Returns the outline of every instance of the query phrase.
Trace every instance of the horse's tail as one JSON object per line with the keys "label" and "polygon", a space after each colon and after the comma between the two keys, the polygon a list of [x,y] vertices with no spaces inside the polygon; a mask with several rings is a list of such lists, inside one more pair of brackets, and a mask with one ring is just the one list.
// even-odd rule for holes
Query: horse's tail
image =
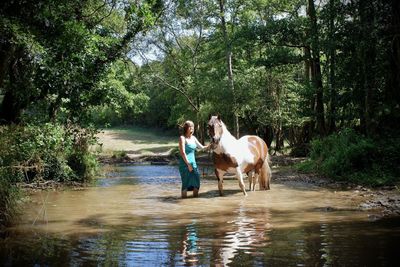
{"label": "horse's tail", "polygon": [[272,173],[269,164],[270,164],[269,153],[267,153],[267,155],[263,163],[260,174],[259,179],[260,190],[269,190],[270,188],[270,184]]}

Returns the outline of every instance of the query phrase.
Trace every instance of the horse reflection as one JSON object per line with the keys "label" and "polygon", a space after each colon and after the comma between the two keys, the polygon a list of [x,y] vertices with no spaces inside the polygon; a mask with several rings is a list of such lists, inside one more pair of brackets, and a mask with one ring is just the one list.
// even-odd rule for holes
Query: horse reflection
{"label": "horse reflection", "polygon": [[218,257],[216,266],[226,266],[234,261],[234,257],[239,253],[240,249],[246,253],[257,254],[255,247],[265,247],[268,241],[268,237],[267,233],[270,226],[267,222],[269,221],[269,213],[263,214],[264,218],[260,220],[260,218],[252,218],[246,213],[242,207],[238,210],[238,216],[232,221],[228,222],[231,226],[231,231],[225,232],[225,235],[222,239],[222,245],[216,246],[221,248],[215,253]]}

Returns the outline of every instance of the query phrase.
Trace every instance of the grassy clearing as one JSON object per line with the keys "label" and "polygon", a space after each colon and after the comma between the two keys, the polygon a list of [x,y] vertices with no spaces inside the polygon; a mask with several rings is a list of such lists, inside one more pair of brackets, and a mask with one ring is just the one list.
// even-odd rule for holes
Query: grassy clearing
{"label": "grassy clearing", "polygon": [[119,127],[102,130],[102,132],[98,135],[99,141],[102,145],[101,148],[94,148],[96,149],[100,149],[102,155],[112,155],[118,153],[125,153],[130,156],[151,155],[166,155],[178,147],[178,134],[176,134],[155,129],[133,126],[131,127]]}

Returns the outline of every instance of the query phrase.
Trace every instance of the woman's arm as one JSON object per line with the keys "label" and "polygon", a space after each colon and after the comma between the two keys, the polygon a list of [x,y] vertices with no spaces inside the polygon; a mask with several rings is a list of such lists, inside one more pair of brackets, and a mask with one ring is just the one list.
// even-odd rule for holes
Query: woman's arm
{"label": "woman's arm", "polygon": [[209,145],[205,146],[200,143],[196,137],[194,137],[197,148],[204,149],[208,149],[209,147]]}
{"label": "woman's arm", "polygon": [[185,163],[188,167],[189,171],[191,172],[193,169],[187,158],[185,151],[185,140],[184,136],[180,136],[179,143],[179,151],[182,158]]}

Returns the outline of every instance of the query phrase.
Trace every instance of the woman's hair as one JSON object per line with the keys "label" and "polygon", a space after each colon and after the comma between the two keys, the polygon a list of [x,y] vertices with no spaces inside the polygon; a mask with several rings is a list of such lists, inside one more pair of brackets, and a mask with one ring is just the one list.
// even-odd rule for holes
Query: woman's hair
{"label": "woman's hair", "polygon": [[183,126],[183,134],[185,135],[190,126],[194,126],[194,125],[193,121],[188,120],[186,121],[185,122]]}

